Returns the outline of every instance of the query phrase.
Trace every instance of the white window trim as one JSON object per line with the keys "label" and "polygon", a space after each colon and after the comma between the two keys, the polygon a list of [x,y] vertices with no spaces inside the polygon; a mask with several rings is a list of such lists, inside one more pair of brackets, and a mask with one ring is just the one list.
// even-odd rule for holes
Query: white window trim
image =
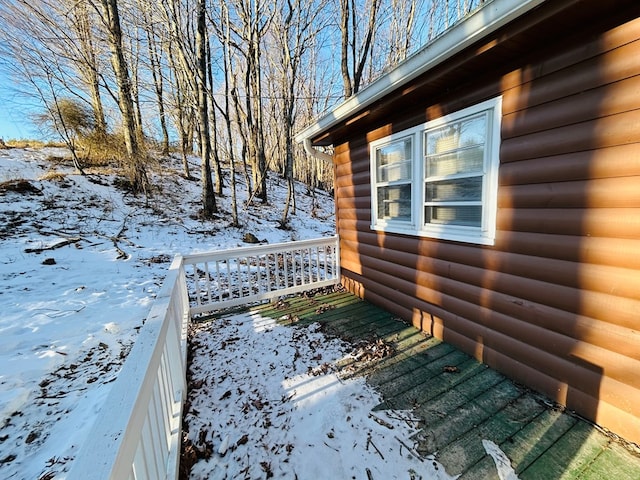
{"label": "white window trim", "polygon": [[[377,140],[370,143],[370,158],[372,221],[371,228],[378,231],[464,242],[485,245],[494,245],[496,233],[497,199],[501,120],[502,116],[502,97],[497,97],[453,113]],[[485,151],[482,199],[482,227],[471,227],[428,224],[424,223],[424,142],[424,132],[484,111],[489,111],[488,134],[485,145]],[[408,136],[412,136],[412,213],[410,222],[391,219],[378,219],[376,151],[380,147]]]}

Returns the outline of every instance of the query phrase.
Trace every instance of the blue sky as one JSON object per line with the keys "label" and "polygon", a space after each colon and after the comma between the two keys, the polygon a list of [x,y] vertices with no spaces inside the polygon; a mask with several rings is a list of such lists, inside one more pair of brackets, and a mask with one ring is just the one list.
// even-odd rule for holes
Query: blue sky
{"label": "blue sky", "polygon": [[30,114],[34,108],[34,102],[18,94],[15,86],[5,74],[0,72],[0,138],[5,140],[12,139],[33,139],[42,137],[38,130],[30,119]]}

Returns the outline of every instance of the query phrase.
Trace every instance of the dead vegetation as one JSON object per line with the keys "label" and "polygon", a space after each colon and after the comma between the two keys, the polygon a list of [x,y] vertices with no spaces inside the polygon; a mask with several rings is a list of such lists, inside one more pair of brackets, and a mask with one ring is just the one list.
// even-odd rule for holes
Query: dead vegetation
{"label": "dead vegetation", "polygon": [[42,191],[38,188],[33,185],[30,181],[22,179],[16,179],[14,180],[10,180],[0,183],[0,195],[10,192],[22,194],[36,194],[41,195]]}

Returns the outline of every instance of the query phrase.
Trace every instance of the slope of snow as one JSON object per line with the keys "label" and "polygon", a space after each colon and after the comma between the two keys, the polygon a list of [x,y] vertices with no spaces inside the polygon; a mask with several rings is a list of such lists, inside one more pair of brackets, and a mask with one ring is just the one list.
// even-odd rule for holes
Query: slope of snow
{"label": "slope of snow", "polygon": [[[289,232],[277,228],[286,192],[283,182],[273,174],[269,180],[270,205],[254,205],[240,211],[242,228],[230,228],[229,196],[217,199],[222,213],[213,221],[198,220],[200,184],[180,177],[178,160],[155,171],[151,180],[157,189],[148,204],[114,187],[114,174],[79,176],[67,167],[50,163],[47,157],[65,155],[61,150],[0,149],[0,420],[0,479],[61,479],[86,436],[148,312],[174,254],[242,246],[243,234],[249,232],[271,243],[333,235],[333,198],[318,192],[314,204],[303,186],[298,186],[298,215],[292,218]],[[243,184],[239,186],[239,200],[247,199]]]}

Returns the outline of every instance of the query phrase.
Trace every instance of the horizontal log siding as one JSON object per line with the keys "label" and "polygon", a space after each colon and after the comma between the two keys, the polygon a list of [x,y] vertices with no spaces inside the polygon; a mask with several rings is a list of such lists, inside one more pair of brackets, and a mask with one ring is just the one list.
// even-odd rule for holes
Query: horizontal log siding
{"label": "horizontal log siding", "polygon": [[[350,290],[384,307],[426,331],[459,346],[468,353],[635,442],[640,442],[640,195],[640,20],[635,20],[584,41],[549,49],[555,54],[484,80],[482,84],[452,93],[450,98],[403,113],[402,119],[335,145],[336,207],[344,282]],[[368,141],[499,94],[503,94],[503,122],[496,244],[488,247],[372,232]]]}

